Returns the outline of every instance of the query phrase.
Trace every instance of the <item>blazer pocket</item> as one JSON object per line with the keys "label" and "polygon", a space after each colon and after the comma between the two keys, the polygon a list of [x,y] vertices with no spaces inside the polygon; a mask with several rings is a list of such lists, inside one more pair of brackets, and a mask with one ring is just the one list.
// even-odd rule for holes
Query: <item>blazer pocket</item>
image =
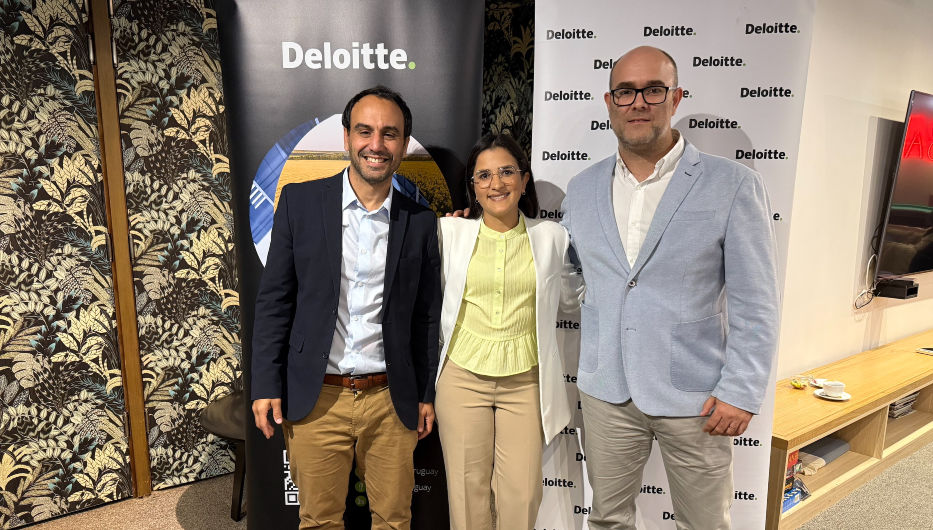
{"label": "blazer pocket", "polygon": [[303,347],[304,337],[300,332],[294,330],[290,333],[289,340],[289,347],[297,353],[299,353],[302,351]]}
{"label": "blazer pocket", "polygon": [[679,221],[700,221],[712,219],[715,215],[715,210],[689,211],[691,210],[678,210],[671,219],[672,222]]}
{"label": "blazer pocket", "polygon": [[599,332],[598,312],[595,308],[584,303],[581,306],[581,336],[579,362],[578,366],[581,371],[591,373],[595,372],[598,366]]}
{"label": "blazer pocket", "polygon": [[720,313],[700,320],[675,324],[672,334],[671,370],[671,382],[673,387],[679,390],[696,392],[713,390],[719,382],[723,366],[726,335],[723,324],[723,315]]}

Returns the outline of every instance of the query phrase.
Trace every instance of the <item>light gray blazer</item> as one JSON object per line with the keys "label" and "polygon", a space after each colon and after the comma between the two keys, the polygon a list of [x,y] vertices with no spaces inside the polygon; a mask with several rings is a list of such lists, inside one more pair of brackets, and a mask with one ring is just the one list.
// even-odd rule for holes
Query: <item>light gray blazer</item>
{"label": "light gray blazer", "polygon": [[702,153],[688,143],[682,158],[660,202],[634,266],[630,269],[615,221],[611,191],[615,154],[589,167],[571,179],[563,205],[563,224],[568,230],[588,288],[581,310],[581,350],[577,383],[580,390],[606,402],[622,403],[630,399],[646,414],[660,416],[697,416],[709,395],[747,411],[758,413],[765,395],[778,340],[779,304],[776,269],[776,247],[768,197],[759,174],[733,161]]}

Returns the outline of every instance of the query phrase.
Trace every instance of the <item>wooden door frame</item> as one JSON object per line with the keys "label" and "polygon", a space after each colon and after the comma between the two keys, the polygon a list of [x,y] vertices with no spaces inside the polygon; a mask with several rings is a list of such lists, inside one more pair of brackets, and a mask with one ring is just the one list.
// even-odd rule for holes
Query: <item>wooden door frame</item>
{"label": "wooden door frame", "polygon": [[125,190],[125,179],[122,155],[115,68],[115,48],[112,37],[111,4],[109,0],[89,0],[89,32],[93,39],[94,70],[101,158],[108,226],[112,253],[112,266],[118,341],[125,400],[129,453],[134,497],[143,497],[152,494],[152,485],[137,320],[132,264],[133,264]]}

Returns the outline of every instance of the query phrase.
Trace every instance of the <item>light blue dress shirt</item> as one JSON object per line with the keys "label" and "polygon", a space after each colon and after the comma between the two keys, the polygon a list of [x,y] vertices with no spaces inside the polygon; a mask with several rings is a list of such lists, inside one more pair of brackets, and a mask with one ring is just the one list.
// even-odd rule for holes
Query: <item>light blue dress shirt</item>
{"label": "light blue dress shirt", "polygon": [[372,212],[368,211],[359,201],[349,182],[348,171],[343,172],[342,213],[342,258],[337,322],[327,366],[326,373],[358,375],[385,372],[386,368],[382,329],[382,313],[389,228],[389,216],[394,190],[390,187],[389,195],[381,206]]}

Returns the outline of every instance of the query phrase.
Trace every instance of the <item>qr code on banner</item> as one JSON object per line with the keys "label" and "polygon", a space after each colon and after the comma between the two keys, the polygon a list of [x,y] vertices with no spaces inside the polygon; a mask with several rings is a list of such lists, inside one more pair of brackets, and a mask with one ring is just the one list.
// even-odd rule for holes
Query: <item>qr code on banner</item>
{"label": "qr code on banner", "polygon": [[283,450],[284,495],[284,505],[299,505],[298,494],[298,488],[292,480],[290,474],[290,464],[287,451]]}

